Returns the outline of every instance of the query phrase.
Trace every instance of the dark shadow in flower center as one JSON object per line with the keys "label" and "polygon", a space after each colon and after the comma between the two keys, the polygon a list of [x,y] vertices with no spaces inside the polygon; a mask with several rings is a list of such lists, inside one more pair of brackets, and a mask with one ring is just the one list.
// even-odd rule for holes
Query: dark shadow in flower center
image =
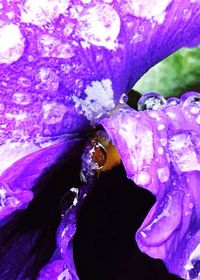
{"label": "dark shadow in flower center", "polygon": [[90,195],[83,204],[78,221],[78,229],[74,239],[74,247],[75,261],[80,280],[87,280],[91,279],[100,280],[134,280],[132,279],[147,280],[151,279],[158,280],[171,280],[180,279],[172,275],[169,275],[162,262],[158,260],[154,260],[140,252],[135,241],[134,236],[136,231],[142,223],[148,212],[155,201],[152,195],[145,190],[134,185],[132,181],[127,179],[125,172],[121,165],[110,172],[101,174],[99,179]]}
{"label": "dark shadow in flower center", "polygon": [[49,170],[42,177],[39,183],[35,187],[36,196],[29,206],[28,209],[19,214],[11,221],[0,229],[0,280],[34,280],[41,268],[47,264],[56,248],[56,232],[61,220],[61,216],[59,208],[59,204],[62,196],[71,186],[77,186],[79,181],[80,159],[80,150],[76,147],[71,152],[70,162],[66,163],[65,157]]}

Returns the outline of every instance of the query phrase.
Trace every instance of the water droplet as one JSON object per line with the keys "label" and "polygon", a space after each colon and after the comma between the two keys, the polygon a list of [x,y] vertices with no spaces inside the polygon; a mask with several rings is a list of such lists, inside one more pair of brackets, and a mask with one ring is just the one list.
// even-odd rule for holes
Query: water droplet
{"label": "water droplet", "polygon": [[172,112],[166,112],[166,115],[170,117],[168,118],[175,119],[176,118],[176,114]]}
{"label": "water droplet", "polygon": [[151,183],[151,178],[149,174],[147,172],[143,171],[135,175],[133,180],[134,180],[137,185],[145,186]]}
{"label": "water droplet", "polygon": [[184,172],[198,170],[200,170],[200,164],[199,164],[195,148],[193,143],[191,137],[190,133],[186,133],[181,131],[175,134],[170,138],[169,143],[170,157],[173,164],[173,165],[181,171]]}
{"label": "water droplet", "polygon": [[157,128],[158,130],[162,130],[165,129],[165,125],[163,124],[159,124]]}
{"label": "water droplet", "polygon": [[192,12],[190,9],[183,9],[183,14],[184,18],[188,20],[191,16]]}
{"label": "water droplet", "polygon": [[68,64],[61,64],[60,69],[61,67],[61,71],[65,73],[69,73],[70,72],[72,67]]}
{"label": "water droplet", "polygon": [[61,122],[63,118],[63,117],[66,112],[68,108],[65,105],[54,102],[50,103],[43,104],[43,118],[45,123],[49,125],[55,124]]}
{"label": "water droplet", "polygon": [[192,106],[192,105],[196,106],[198,105],[199,107],[200,103],[200,94],[196,92],[194,92],[190,91],[192,92],[188,92],[181,96],[181,102],[183,103],[183,107]]}
{"label": "water droplet", "polygon": [[174,106],[180,103],[180,100],[178,98],[172,97],[170,98],[168,98],[167,101],[167,105],[170,106]]}
{"label": "water droplet", "polygon": [[157,171],[158,177],[161,183],[167,182],[169,178],[170,173],[168,168],[167,166],[165,167],[159,168]]}
{"label": "water droplet", "polygon": [[128,99],[128,98],[127,94],[123,93],[120,98],[119,103],[122,104],[127,103]]}
{"label": "water droplet", "polygon": [[173,0],[161,0],[163,1],[157,0],[152,1],[136,0],[128,0],[126,1],[127,3],[126,8],[127,12],[132,13],[136,16],[145,18],[150,19],[154,17],[156,17],[163,14],[169,5],[172,1]]}
{"label": "water droplet", "polygon": [[6,198],[6,194],[7,192],[3,186],[0,186],[0,207],[4,207],[5,205]]}
{"label": "water droplet", "polygon": [[7,206],[12,207],[16,206],[19,202],[15,197],[10,195],[6,188],[7,188],[7,185],[4,183],[0,183],[0,209]]}
{"label": "water droplet", "polygon": [[59,204],[59,208],[60,210],[61,216],[65,216],[65,215],[69,209],[73,206],[74,206],[74,203],[76,203],[78,195],[78,189],[76,188],[72,188],[64,194],[61,199]]}
{"label": "water droplet", "polygon": [[114,8],[108,4],[103,3],[99,3],[93,7],[89,7],[89,8],[84,10],[84,14],[81,16],[79,16],[79,24],[80,36],[86,41],[91,44],[98,46],[103,46],[109,49],[114,49],[116,45],[115,41],[117,38],[120,31],[120,27],[121,23],[120,18],[118,14]]}
{"label": "water droplet", "polygon": [[12,101],[17,104],[20,105],[27,105],[31,103],[32,103],[33,99],[32,100],[32,95],[29,93],[19,92],[15,92],[12,97]]}
{"label": "water droplet", "polygon": [[159,147],[158,150],[158,154],[161,155],[164,153],[164,149],[161,147]]}
{"label": "water droplet", "polygon": [[143,35],[138,33],[134,34],[130,41],[131,44],[136,43],[143,41]]}
{"label": "water droplet", "polygon": [[200,115],[198,115],[198,117],[196,119],[196,123],[200,124]]}
{"label": "water droplet", "polygon": [[71,34],[75,29],[75,24],[74,23],[69,21],[69,23],[68,21],[63,31],[63,33],[65,37],[69,37]]}
{"label": "water droplet", "polygon": [[100,143],[94,139],[90,142],[92,142],[93,148],[90,152],[91,152],[91,157],[93,161],[97,164],[97,168],[96,168],[97,170],[103,168],[103,167],[106,162],[107,156],[107,152],[104,146]]}
{"label": "water droplet", "polygon": [[162,138],[161,137],[160,142],[162,146],[166,146],[167,144],[167,139],[166,138]]}
{"label": "water droplet", "polygon": [[71,277],[68,269],[66,269],[61,273],[59,274],[57,279],[60,280],[72,280],[72,277]]}
{"label": "water droplet", "polygon": [[143,95],[139,100],[138,103],[138,109],[139,111],[146,110],[156,110],[160,108],[161,106],[166,104],[166,101],[164,97],[156,93],[152,93],[154,92]]}
{"label": "water droplet", "polygon": [[83,81],[81,79],[77,79],[75,82],[76,87],[80,89],[83,87]]}
{"label": "water droplet", "polygon": [[19,77],[17,81],[20,86],[25,88],[29,88],[31,85],[31,80],[29,78],[22,76],[20,77]]}
{"label": "water droplet", "polygon": [[200,109],[200,108],[196,107],[192,107],[190,110],[191,113],[195,115],[199,113]]}

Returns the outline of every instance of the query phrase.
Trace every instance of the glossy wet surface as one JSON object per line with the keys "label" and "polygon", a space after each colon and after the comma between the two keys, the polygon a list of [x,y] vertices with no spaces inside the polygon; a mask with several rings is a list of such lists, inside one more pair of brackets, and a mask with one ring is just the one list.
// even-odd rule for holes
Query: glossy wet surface
{"label": "glossy wet surface", "polygon": [[142,222],[146,214],[154,201],[153,196],[140,188],[134,185],[131,181],[127,179],[122,166],[118,166],[110,172],[102,173],[90,196],[85,200],[79,216],[78,227],[74,243],[75,259],[77,270],[80,280],[87,280],[91,279],[100,280],[131,280],[135,279],[142,280],[180,280],[180,278],[169,274],[160,260],[155,260],[140,252],[134,238],[136,231]]}
{"label": "glossy wet surface", "polygon": [[191,279],[195,279],[197,278],[200,271],[200,260],[193,260],[192,263],[194,267],[194,268],[189,271],[190,280]]}

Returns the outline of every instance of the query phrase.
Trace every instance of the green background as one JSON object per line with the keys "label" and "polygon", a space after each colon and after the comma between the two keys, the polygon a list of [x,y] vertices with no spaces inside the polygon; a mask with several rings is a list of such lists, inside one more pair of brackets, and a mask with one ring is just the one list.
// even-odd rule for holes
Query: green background
{"label": "green background", "polygon": [[178,51],[156,65],[147,72],[136,84],[133,89],[141,94],[149,92],[156,92],[166,97],[173,96],[179,96],[183,93],[190,90],[199,91],[200,93],[200,46],[194,48],[184,48]]}

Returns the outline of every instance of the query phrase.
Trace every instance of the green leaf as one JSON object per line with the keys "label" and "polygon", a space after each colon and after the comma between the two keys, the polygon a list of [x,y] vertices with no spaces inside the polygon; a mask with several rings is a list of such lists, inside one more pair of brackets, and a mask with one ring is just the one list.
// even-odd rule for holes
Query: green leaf
{"label": "green leaf", "polygon": [[200,46],[195,48],[184,48],[178,51],[156,65],[149,70],[137,83],[133,89],[141,93],[153,92],[157,92],[166,97],[173,96],[178,96],[184,92],[190,90],[195,90],[200,91]]}

